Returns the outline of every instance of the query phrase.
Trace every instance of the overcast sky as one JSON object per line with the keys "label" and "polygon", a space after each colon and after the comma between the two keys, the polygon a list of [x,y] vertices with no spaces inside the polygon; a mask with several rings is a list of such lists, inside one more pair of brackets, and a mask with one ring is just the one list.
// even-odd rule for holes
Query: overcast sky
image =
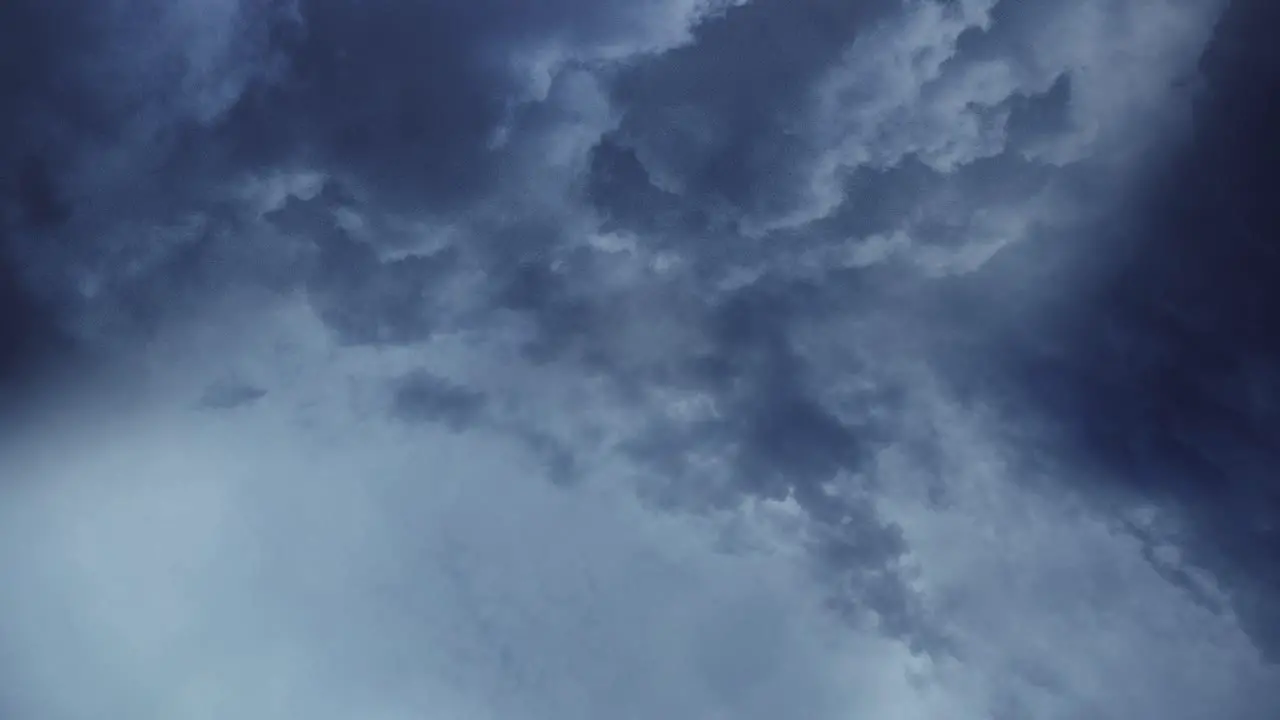
{"label": "overcast sky", "polygon": [[1274,209],[1280,63],[1271,37],[1280,4],[1234,0],[6,0],[0,10],[0,717],[42,719],[728,720],[733,719],[1268,720],[1280,709],[1280,334],[1280,217]]}

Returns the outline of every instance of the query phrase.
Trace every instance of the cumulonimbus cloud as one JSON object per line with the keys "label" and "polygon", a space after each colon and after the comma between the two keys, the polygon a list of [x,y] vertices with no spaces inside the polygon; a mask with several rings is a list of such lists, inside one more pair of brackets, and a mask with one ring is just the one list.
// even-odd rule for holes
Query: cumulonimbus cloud
{"label": "cumulonimbus cloud", "polygon": [[[1231,534],[1195,533],[1194,494],[1148,493],[1061,426],[1103,428],[1073,402],[1125,397],[1087,356],[1105,340],[1088,309],[1120,263],[1106,241],[1132,228],[1151,173],[1189,137],[1195,70],[1223,3],[1175,1],[616,2],[190,2],[162,6],[119,0],[72,20],[29,2],[2,11],[35,40],[5,50],[31,62],[15,88],[2,157],[13,162],[4,241],[22,284],[91,355],[110,359],[94,402],[61,394],[27,447],[4,459],[35,482],[2,494],[7,569],[31,581],[1,594],[27,675],[13,702],[31,712],[149,707],[183,713],[576,717],[840,717],[853,713],[923,717],[1264,717],[1272,673],[1254,646],[1262,636],[1226,568],[1193,552]],[[55,605],[81,624],[57,627]]]}

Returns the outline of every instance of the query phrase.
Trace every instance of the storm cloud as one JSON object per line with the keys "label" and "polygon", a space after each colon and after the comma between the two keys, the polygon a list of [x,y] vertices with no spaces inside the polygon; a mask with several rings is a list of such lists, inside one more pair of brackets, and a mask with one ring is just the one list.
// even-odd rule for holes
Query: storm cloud
{"label": "storm cloud", "polygon": [[666,717],[1265,718],[1276,708],[1280,573],[1276,566],[1275,345],[1268,334],[1276,219],[1266,203],[1275,62],[1254,32],[1267,5],[1236,0],[1011,0],[472,2],[17,1],[0,10],[4,217],[0,372],[34,399],[11,412],[0,473],[0,572],[19,580],[0,592],[0,702],[17,717],[87,717],[103,710],[158,716]]}

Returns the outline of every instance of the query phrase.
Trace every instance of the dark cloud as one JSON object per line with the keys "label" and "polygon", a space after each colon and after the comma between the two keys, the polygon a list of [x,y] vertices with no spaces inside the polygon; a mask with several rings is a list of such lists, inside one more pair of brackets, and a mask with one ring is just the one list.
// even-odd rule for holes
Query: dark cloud
{"label": "dark cloud", "polygon": [[599,322],[597,309],[589,299],[577,295],[561,273],[552,268],[548,260],[536,256],[518,262],[498,280],[497,304],[501,307],[525,314],[532,318],[537,328],[537,336],[526,346],[529,357],[542,361],[582,351],[581,341],[590,340],[593,327]]}
{"label": "dark cloud", "polygon": [[304,2],[298,8],[304,24],[288,44],[289,71],[281,81],[243,99],[219,130],[246,164],[271,168],[284,162],[324,168],[362,183],[384,203],[419,203],[434,209],[450,209],[474,195],[490,169],[486,142],[502,115],[504,99],[511,91],[502,67],[495,67],[481,54],[492,51],[484,8],[446,3],[386,3],[373,13],[358,2]]}
{"label": "dark cloud", "polygon": [[677,191],[688,202],[705,210],[777,212],[796,201],[792,194],[803,187],[802,165],[809,160],[810,149],[793,132],[813,81],[837,61],[849,43],[870,25],[896,9],[891,2],[849,3],[823,1],[807,3],[801,8],[776,0],[751,3],[700,32],[697,44],[676,50],[622,73],[614,90],[624,114],[618,137],[639,154],[661,188]]}
{"label": "dark cloud", "polygon": [[60,196],[60,191],[56,186],[47,160],[39,155],[33,153],[20,163],[14,190],[16,196],[19,215],[19,223],[36,228],[61,225],[71,217],[72,207],[66,199]]}
{"label": "dark cloud", "polygon": [[[246,324],[262,322],[290,341],[263,341],[262,385],[208,382],[209,367],[188,370],[205,407],[251,412],[292,403],[320,414],[368,411],[360,397],[326,400],[275,362],[376,389],[373,414],[415,437],[512,437],[566,493],[633,465],[638,491],[657,508],[711,518],[768,506],[804,518],[799,543],[831,610],[932,660],[1023,665],[1027,688],[997,702],[1009,717],[1038,716],[1030,694],[1089,696],[1092,649],[1028,651],[996,616],[1006,601],[1053,639],[1057,612],[1116,607],[1129,554],[1160,578],[1156,598],[1167,584],[1210,615],[1236,609],[1265,644],[1280,583],[1277,541],[1275,346],[1269,324],[1272,294],[1269,128],[1280,125],[1259,89],[1274,79],[1252,50],[1248,3],[1237,1],[1207,57],[1207,97],[1182,155],[1195,66],[1218,4],[1106,0],[732,1],[374,2],[314,0],[260,4],[224,0],[165,5],[121,1],[73,14],[72,3],[13,2],[0,11],[1,53],[30,69],[1,79],[16,111],[0,119],[5,231],[14,280],[0,273],[5,368],[40,364],[60,324],[85,342],[138,349],[201,324],[223,298],[247,296]],[[1177,539],[1188,561],[1169,560],[1165,536],[1131,521],[1113,536],[1072,525],[1035,503],[1081,496],[1172,505],[1193,529]],[[322,331],[293,315],[282,331],[263,316],[295,297]],[[1195,572],[1210,566],[1236,594],[1222,603]],[[950,568],[951,546],[973,551],[974,580]],[[1091,583],[1070,606],[1059,574]],[[1108,555],[1091,566],[1069,552],[1075,542]]]}
{"label": "dark cloud", "polygon": [[[1066,445],[1059,450],[1105,489],[1174,503],[1188,524],[1187,547],[1197,563],[1214,569],[1233,589],[1234,607],[1248,622],[1258,643],[1274,657],[1280,647],[1280,533],[1280,489],[1274,469],[1280,461],[1280,440],[1275,431],[1280,400],[1276,369],[1280,362],[1273,317],[1280,300],[1275,290],[1280,258],[1269,241],[1280,232],[1280,217],[1263,197],[1274,195],[1280,115],[1272,99],[1280,92],[1280,69],[1269,41],[1257,30],[1275,22],[1273,4],[1237,1],[1225,15],[1203,62],[1207,90],[1197,109],[1195,137],[1167,164],[1123,229],[1098,232],[1113,261],[1099,266],[1095,256],[1071,259],[1078,282],[1073,298],[1055,301],[1041,317],[1042,327],[1003,337],[994,383],[1018,382],[1017,412],[1034,412],[1059,429]],[[1089,253],[1102,251],[1099,243],[1087,243]]]}
{"label": "dark cloud", "polygon": [[211,384],[201,395],[199,403],[202,407],[215,410],[228,410],[249,405],[261,399],[267,394],[267,390],[244,382],[227,380]]}
{"label": "dark cloud", "polygon": [[450,382],[446,379],[424,372],[416,372],[396,381],[390,406],[395,417],[410,422],[439,422],[456,431],[461,431],[481,420],[485,409],[486,400],[484,394]]}
{"label": "dark cloud", "polygon": [[70,361],[73,345],[71,338],[59,326],[58,318],[49,308],[43,307],[24,284],[21,274],[6,259],[0,259],[0,394],[5,398],[0,403],[0,415],[7,416],[12,409],[9,405],[17,401],[45,379],[45,375],[54,365]]}
{"label": "dark cloud", "polygon": [[581,479],[580,463],[568,445],[535,429],[521,428],[516,431],[544,464],[549,479],[555,484],[561,486],[569,486]]}

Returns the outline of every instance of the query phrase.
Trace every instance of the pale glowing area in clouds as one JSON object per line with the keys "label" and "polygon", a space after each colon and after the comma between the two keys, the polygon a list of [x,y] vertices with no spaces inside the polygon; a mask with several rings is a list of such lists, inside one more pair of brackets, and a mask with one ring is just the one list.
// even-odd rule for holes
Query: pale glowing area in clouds
{"label": "pale glowing area in clouds", "polygon": [[[823,573],[805,551],[806,522],[793,502],[744,501],[734,517],[659,512],[638,502],[628,479],[637,471],[621,456],[596,462],[582,484],[553,484],[528,446],[498,430],[411,426],[389,419],[357,378],[393,377],[413,361],[460,369],[474,363],[464,342],[443,341],[387,351],[334,347],[304,308],[286,302],[281,310],[153,346],[156,373],[130,411],[69,412],[64,430],[46,429],[4,460],[6,475],[25,479],[0,494],[0,623],[20,717],[250,718],[846,718],[1164,718],[1245,717],[1280,676],[1262,664],[1230,616],[1203,609],[1144,564],[1138,545],[1076,509],[1019,489],[961,417],[935,410],[960,473],[942,507],[916,495],[911,458],[887,450],[876,465],[890,489],[874,500],[905,531],[915,585],[957,646],[953,652],[915,657],[905,643],[835,616],[824,605]],[[221,414],[193,406],[199,386],[232,369],[274,390],[257,403]],[[722,541],[730,524],[751,537],[750,550],[729,552]]]}
{"label": "pale glowing area in clouds", "polygon": [[[900,671],[904,653],[891,642],[847,635],[817,607],[817,596],[791,549],[739,557],[718,552],[711,523],[652,514],[609,478],[570,490],[556,487],[538,472],[539,462],[517,443],[481,430],[456,435],[351,413],[308,426],[306,409],[283,397],[226,417],[189,408],[189,398],[158,396],[126,417],[80,419],[75,432],[45,437],[7,464],[32,480],[3,498],[5,591],[4,632],[21,665],[22,703],[35,715],[95,716],[104,710],[139,717],[371,717],[406,718],[777,717],[797,710],[818,719],[911,691]],[[331,375],[327,386],[342,396],[345,378]],[[323,370],[312,366],[306,385],[315,388]]]}

